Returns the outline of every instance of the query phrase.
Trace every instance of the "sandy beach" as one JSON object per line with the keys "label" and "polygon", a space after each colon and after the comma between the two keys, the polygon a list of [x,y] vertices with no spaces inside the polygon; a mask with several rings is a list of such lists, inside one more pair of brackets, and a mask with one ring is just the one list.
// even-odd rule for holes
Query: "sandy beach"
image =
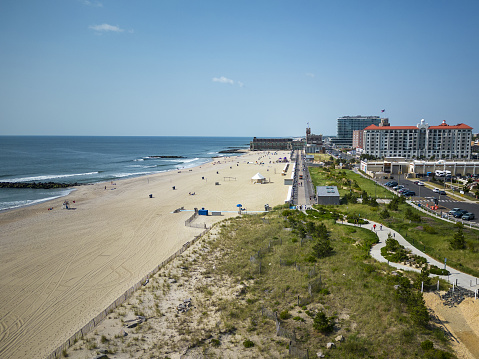
{"label": "sandy beach", "polygon": [[[202,230],[185,226],[184,222],[193,214],[192,209],[203,207],[211,211],[222,211],[222,216],[199,217],[195,222],[208,224],[237,214],[237,204],[241,204],[248,212],[263,211],[265,203],[274,206],[284,203],[289,188],[283,184],[284,177],[281,173],[285,164],[275,162],[280,157],[290,156],[286,151],[269,156],[262,152],[250,152],[244,155],[218,159],[214,162],[198,167],[119,181],[82,186],[68,196],[42,204],[0,213],[0,335],[0,358],[41,358],[47,355],[114,301],[125,291]],[[268,184],[252,184],[251,179],[258,172],[268,179]],[[62,205],[66,198],[72,207],[67,211]],[[173,213],[180,206],[189,211]],[[291,165],[287,177],[291,174]]]}

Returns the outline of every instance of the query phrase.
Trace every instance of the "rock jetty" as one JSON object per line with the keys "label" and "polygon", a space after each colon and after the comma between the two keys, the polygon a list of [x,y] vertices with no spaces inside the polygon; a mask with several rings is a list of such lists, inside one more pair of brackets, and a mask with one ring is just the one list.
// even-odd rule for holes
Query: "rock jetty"
{"label": "rock jetty", "polygon": [[77,182],[73,183],[67,183],[45,182],[0,182],[0,188],[16,188],[21,189],[25,188],[36,189],[46,189],[65,188],[83,185]]}

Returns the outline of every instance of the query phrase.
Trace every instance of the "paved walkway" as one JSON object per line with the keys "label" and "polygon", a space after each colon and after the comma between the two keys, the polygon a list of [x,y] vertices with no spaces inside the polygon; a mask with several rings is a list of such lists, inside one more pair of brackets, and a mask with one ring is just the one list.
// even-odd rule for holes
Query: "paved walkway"
{"label": "paved walkway", "polygon": [[[298,178],[296,178],[297,192],[297,196],[295,199],[295,205],[300,206],[304,209],[315,203],[314,198],[314,191],[308,168],[306,165],[304,157],[305,155],[303,151],[296,151],[298,172],[297,171]],[[299,176],[302,176],[302,179],[299,179]]]}
{"label": "paved walkway", "polygon": [[[383,225],[381,231],[381,223],[370,221],[368,225],[361,225],[361,228],[365,228],[374,231],[373,226],[376,223],[376,228],[375,232],[379,239],[379,243],[374,245],[371,249],[370,253],[373,258],[381,262],[386,262],[391,266],[400,269],[420,272],[419,269],[397,263],[390,262],[381,255],[381,248],[385,246],[385,242],[389,233],[403,246],[414,254],[418,255],[425,258],[429,264],[433,264],[440,268],[444,268],[444,263],[437,261],[410,244],[407,240],[397,232]],[[429,275],[432,277],[438,277],[467,289],[474,291],[479,288],[479,279],[471,275],[459,271],[451,267],[447,266],[447,270],[451,273],[447,276]],[[343,224],[354,226],[356,225],[344,222]]]}

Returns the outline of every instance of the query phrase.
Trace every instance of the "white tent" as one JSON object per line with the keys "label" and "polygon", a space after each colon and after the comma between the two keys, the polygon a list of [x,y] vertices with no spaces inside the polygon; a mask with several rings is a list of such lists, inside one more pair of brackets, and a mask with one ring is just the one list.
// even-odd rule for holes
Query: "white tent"
{"label": "white tent", "polygon": [[263,176],[259,173],[255,174],[251,179],[251,181],[254,183],[265,183],[265,177]]}

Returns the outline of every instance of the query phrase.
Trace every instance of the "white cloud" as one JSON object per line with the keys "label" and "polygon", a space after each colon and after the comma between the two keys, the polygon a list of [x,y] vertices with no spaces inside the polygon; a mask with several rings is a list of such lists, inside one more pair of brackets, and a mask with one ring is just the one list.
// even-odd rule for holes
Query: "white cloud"
{"label": "white cloud", "polygon": [[245,84],[239,81],[238,82],[239,87],[243,87],[244,85]]}
{"label": "white cloud", "polygon": [[100,32],[110,32],[108,31],[117,32],[123,32],[124,30],[117,26],[115,26],[107,24],[102,24],[100,25],[90,25],[89,28],[90,29]]}
{"label": "white cloud", "polygon": [[98,7],[103,7],[103,4],[97,1],[92,1],[94,2],[87,0],[83,0],[82,3],[87,6]]}
{"label": "white cloud", "polygon": [[234,83],[234,81],[223,76],[222,76],[218,78],[216,77],[215,77],[211,80],[214,82],[227,83],[233,85]]}
{"label": "white cloud", "polygon": [[316,76],[312,73],[306,73],[305,75],[311,78],[314,78]]}

